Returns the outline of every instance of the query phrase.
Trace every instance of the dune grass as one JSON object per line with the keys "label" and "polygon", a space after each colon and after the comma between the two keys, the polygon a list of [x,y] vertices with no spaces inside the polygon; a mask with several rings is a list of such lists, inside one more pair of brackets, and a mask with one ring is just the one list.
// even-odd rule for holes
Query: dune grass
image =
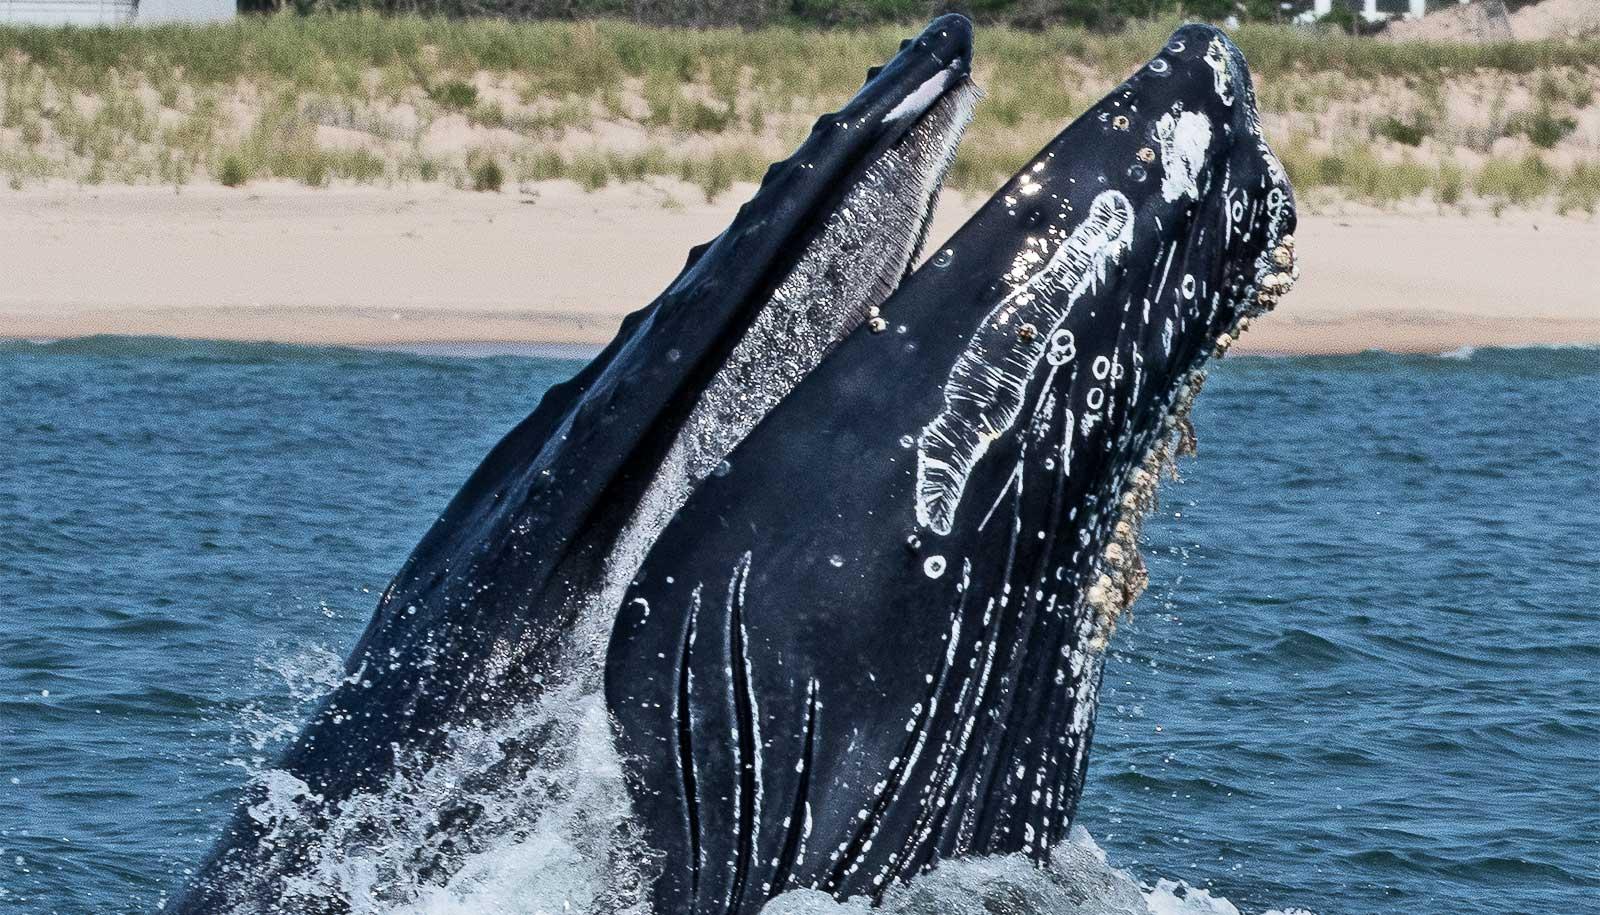
{"label": "dune grass", "polygon": [[[891,56],[912,25],[829,30],[791,28],[682,30],[620,22],[516,22],[347,15],[249,17],[216,25],[89,29],[0,26],[0,171],[12,186],[53,179],[181,184],[204,177],[234,186],[271,176],[319,186],[334,182],[442,181],[489,192],[516,183],[567,177],[588,188],[661,176],[690,181],[712,199],[738,182],[753,180],[802,138],[817,114],[836,108],[859,86],[866,68]],[[1578,113],[1594,105],[1600,77],[1600,42],[1540,42],[1482,45],[1388,44],[1341,34],[1247,24],[1234,33],[1256,72],[1269,130],[1297,184],[1383,204],[1421,197],[1452,206],[1475,196],[1518,207],[1552,200],[1569,209],[1595,208],[1596,139],[1581,135]],[[1148,58],[1176,23],[1157,20],[1107,35],[1063,27],[1034,32],[1002,27],[979,31],[977,79],[987,92],[951,175],[955,188],[988,192],[1091,101]],[[1493,97],[1472,124],[1451,121],[1447,91],[1463,81],[1493,87]],[[1368,101],[1380,89],[1409,99],[1401,109]],[[1451,149],[1472,152],[1458,164]]]}
{"label": "dune grass", "polygon": [[[623,77],[653,74],[686,79],[705,71],[751,68],[757,82],[789,79],[796,94],[853,89],[864,67],[888,57],[917,24],[826,30],[784,27],[690,30],[645,26],[622,21],[543,22],[339,14],[335,15],[250,17],[201,26],[175,24],[136,28],[0,27],[0,56],[20,55],[58,72],[71,73],[75,84],[102,89],[115,72],[213,85],[268,78],[307,89],[356,91],[370,69],[400,68],[455,72],[517,72],[536,75],[544,90],[585,94],[616,85]],[[1290,72],[1332,72],[1350,77],[1421,76],[1477,70],[1524,74],[1561,67],[1586,67],[1600,62],[1600,41],[1547,41],[1477,44],[1380,42],[1332,31],[1305,31],[1273,25],[1244,24],[1232,33],[1258,73],[1267,78]],[[1106,35],[1065,26],[1036,32],[994,26],[979,33],[979,52],[1002,70],[1032,65],[1051,57],[1070,57],[1100,72],[1121,74],[1147,59],[1178,21],[1160,19]],[[1546,92],[1592,92],[1586,84],[1566,84],[1554,77],[1546,82]]]}

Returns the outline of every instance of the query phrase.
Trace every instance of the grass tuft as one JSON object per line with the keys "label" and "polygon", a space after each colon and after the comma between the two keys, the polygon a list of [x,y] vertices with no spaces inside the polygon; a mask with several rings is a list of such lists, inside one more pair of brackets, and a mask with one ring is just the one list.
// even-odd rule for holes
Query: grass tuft
{"label": "grass tuft", "polygon": [[1392,116],[1384,116],[1375,125],[1376,135],[1394,142],[1413,147],[1418,147],[1432,131],[1431,125],[1427,123],[1419,116],[1407,121],[1401,120]]}
{"label": "grass tuft", "polygon": [[478,103],[478,89],[473,85],[462,80],[454,79],[435,85],[428,90],[428,95],[434,102],[447,109],[457,111],[466,111],[473,108]]}
{"label": "grass tuft", "polygon": [[467,158],[472,190],[479,192],[500,192],[504,180],[504,169],[494,155],[483,151],[476,151]]}
{"label": "grass tuft", "polygon": [[1550,194],[1556,179],[1555,171],[1537,154],[1530,154],[1519,160],[1492,159],[1486,162],[1478,172],[1474,181],[1476,193],[1497,203],[1524,206],[1544,198]]}
{"label": "grass tuft", "polygon": [[246,183],[251,177],[244,158],[236,153],[230,153],[224,157],[218,168],[216,177],[220,184],[229,187],[239,187]]}
{"label": "grass tuft", "polygon": [[1555,114],[1546,104],[1541,107],[1512,119],[1509,125],[1509,132],[1523,134],[1536,146],[1542,149],[1552,149],[1563,139],[1576,130],[1578,121],[1573,117]]}

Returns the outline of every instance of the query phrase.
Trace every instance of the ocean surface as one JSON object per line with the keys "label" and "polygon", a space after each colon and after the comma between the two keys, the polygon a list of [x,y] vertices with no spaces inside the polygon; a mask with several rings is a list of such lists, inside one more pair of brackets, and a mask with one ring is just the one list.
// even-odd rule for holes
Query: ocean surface
{"label": "ocean surface", "polygon": [[[1470,350],[1444,357],[1233,358],[1216,365],[1195,414],[1202,444],[1146,528],[1153,586],[1115,638],[1080,825],[1158,912],[1225,913],[1302,909],[1319,914],[1600,913],[1600,349]],[[475,356],[109,338],[47,344],[0,344],[0,914],[152,912],[196,864],[250,773],[260,769],[330,682],[392,572],[486,450],[579,362],[523,356]],[[478,906],[483,914],[518,911],[509,902]]]}

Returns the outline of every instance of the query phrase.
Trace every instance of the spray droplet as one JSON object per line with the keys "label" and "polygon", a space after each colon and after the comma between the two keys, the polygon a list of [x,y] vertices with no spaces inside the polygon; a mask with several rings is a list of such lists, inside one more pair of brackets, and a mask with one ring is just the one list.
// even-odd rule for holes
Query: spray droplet
{"label": "spray droplet", "polygon": [[676,348],[672,348],[666,353],[666,357],[669,362],[678,362],[681,358],[681,351]]}
{"label": "spray droplet", "polygon": [[909,449],[913,447],[915,443],[913,437],[908,434],[900,436],[899,443],[902,448]]}
{"label": "spray droplet", "polygon": [[835,553],[834,555],[830,556],[828,561],[830,565],[835,568],[841,568],[844,563],[843,557]]}
{"label": "spray droplet", "polygon": [[931,263],[937,268],[943,268],[948,267],[953,260],[953,249],[946,248],[938,252],[932,259]]}
{"label": "spray droplet", "polygon": [[731,471],[731,466],[730,462],[726,460],[721,460],[712,471],[712,475],[718,477],[726,477]]}
{"label": "spray droplet", "polygon": [[927,558],[924,563],[924,572],[929,578],[936,579],[942,576],[946,569],[946,562],[943,556],[935,555]]}
{"label": "spray droplet", "polygon": [[1147,176],[1147,171],[1142,165],[1134,164],[1128,170],[1128,175],[1130,179],[1136,182],[1142,182],[1146,180]]}

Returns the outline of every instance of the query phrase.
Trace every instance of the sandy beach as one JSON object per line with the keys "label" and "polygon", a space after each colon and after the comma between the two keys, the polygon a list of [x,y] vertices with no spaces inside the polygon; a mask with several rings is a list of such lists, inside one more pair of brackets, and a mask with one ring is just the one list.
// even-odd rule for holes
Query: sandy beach
{"label": "sandy beach", "polygon": [[[588,194],[569,182],[546,182],[514,192],[481,195],[432,185],[319,189],[267,182],[245,188],[57,187],[0,193],[0,337],[34,339],[116,334],[361,345],[554,345],[580,352],[609,340],[622,316],[652,299],[680,269],[687,248],[718,233],[752,189],[740,186],[708,205],[694,188],[672,182],[615,186]],[[1304,279],[1274,315],[1256,323],[1237,351],[1264,353],[1338,353],[1373,349],[1433,353],[1476,345],[1600,344],[1600,221],[1526,212],[1472,216],[1354,210],[1340,215],[1304,215],[1298,235]],[[947,194],[931,238],[947,237],[982,200],[978,198]]]}

